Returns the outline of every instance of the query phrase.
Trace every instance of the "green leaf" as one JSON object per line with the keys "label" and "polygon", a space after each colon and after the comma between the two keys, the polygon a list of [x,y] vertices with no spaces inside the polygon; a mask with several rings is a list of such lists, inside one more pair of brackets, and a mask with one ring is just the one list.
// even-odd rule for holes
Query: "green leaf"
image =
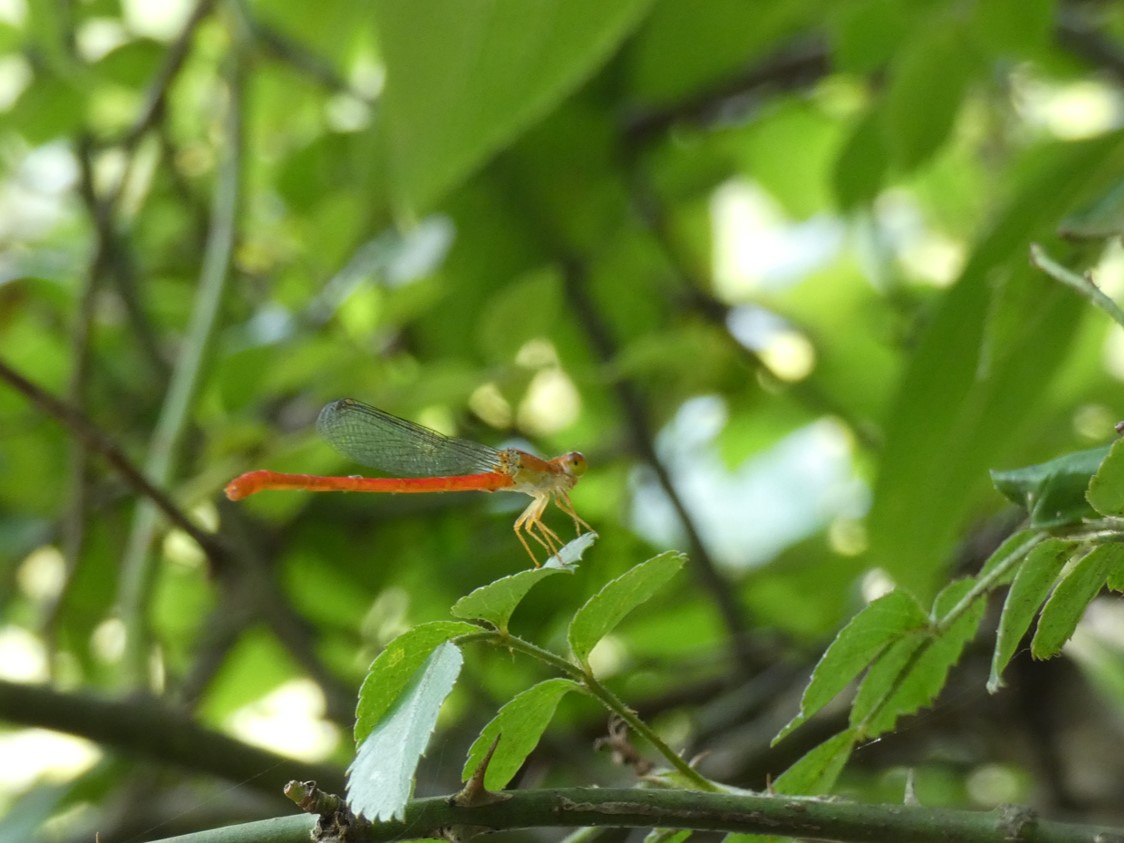
{"label": "green leaf", "polygon": [[354,732],[356,744],[361,744],[371,731],[398,702],[412,680],[416,671],[438,646],[459,635],[479,632],[480,628],[472,624],[453,621],[439,621],[420,625],[395,638],[372,662],[360,690]]}
{"label": "green leaf", "polygon": [[1003,471],[991,470],[990,475],[995,488],[1013,502],[1027,510],[1030,516],[1030,525],[1037,529],[1046,529],[1078,523],[1084,518],[1096,516],[1096,512],[1086,499],[1086,491],[1090,486],[1090,480],[1110,450],[1107,446],[1064,455],[1041,464]]}
{"label": "green leaf", "polygon": [[889,159],[881,123],[881,112],[873,108],[859,120],[838,154],[832,174],[832,185],[834,194],[841,209],[847,210],[872,202],[881,189],[886,172]]}
{"label": "green leaf", "polygon": [[773,784],[773,791],[780,794],[799,795],[814,795],[826,793],[830,791],[850,756],[858,735],[850,728],[831,737],[808,752],[782,774]]}
{"label": "green leaf", "polygon": [[623,0],[611,4],[590,0],[494,0],[484,13],[472,0],[418,0],[410,3],[376,0],[374,16],[386,72],[384,103],[392,175],[399,203],[421,212],[549,111],[609,59],[645,13],[652,0]]}
{"label": "green leaf", "polygon": [[1056,12],[1056,0],[1021,0],[1017,3],[1012,3],[1007,0],[982,0],[973,4],[971,24],[978,48],[993,54],[1012,54],[1025,57],[1029,52],[1033,54],[1048,44],[1053,32]]}
{"label": "green leaf", "polygon": [[886,647],[906,634],[929,627],[929,617],[913,597],[904,591],[894,591],[876,599],[855,616],[838,634],[816,666],[809,684],[803,695],[799,713],[772,739],[776,743],[812,716],[848,686],[859,673]]}
{"label": "green leaf", "polygon": [[[851,724],[864,737],[874,737],[891,730],[900,716],[912,713],[931,702],[944,686],[949,670],[955,665],[968,642],[975,636],[986,609],[986,600],[980,597],[944,630],[930,635],[919,633],[892,645],[884,656],[874,663],[863,680],[851,711]],[[952,582],[934,600],[933,617],[942,618],[965,597],[975,584],[974,578]]]}
{"label": "green leaf", "polygon": [[500,739],[485,775],[484,786],[490,790],[500,790],[508,784],[534,749],[553,716],[559,702],[566,692],[583,689],[576,683],[566,678],[555,678],[541,682],[522,692],[505,704],[483,730],[470,749],[462,775],[466,782],[478,768],[498,735]]}
{"label": "green leaf", "polygon": [[576,658],[588,669],[588,656],[600,639],[610,631],[631,611],[649,599],[679,571],[686,558],[681,552],[668,551],[640,564],[608,583],[579,609],[570,623],[568,637],[571,648]]}
{"label": "green leaf", "polygon": [[530,339],[549,335],[558,313],[563,306],[561,280],[557,271],[551,268],[536,270],[506,285],[492,297],[476,321],[478,344],[489,360],[507,362],[514,358],[518,350]]}
{"label": "green leaf", "polygon": [[140,88],[149,82],[154,75],[164,54],[164,45],[150,38],[139,38],[127,42],[109,51],[94,66],[99,77],[127,87]]}
{"label": "green leaf", "polygon": [[712,89],[717,84],[751,66],[814,20],[820,4],[806,0],[787,0],[781,3],[748,3],[743,0],[709,0],[705,3],[691,3],[664,0],[657,2],[630,44],[626,55],[630,98],[635,97],[644,105],[685,102]]}
{"label": "green leaf", "polygon": [[541,567],[522,571],[500,579],[478,588],[461,598],[453,605],[451,612],[454,616],[465,619],[476,619],[488,622],[501,631],[506,633],[511,615],[530,589],[545,577],[564,572],[570,572],[570,569],[559,567]]}
{"label": "green leaf", "polygon": [[347,786],[348,802],[353,811],[373,821],[404,818],[404,809],[413,792],[415,771],[433,730],[442,704],[452,690],[463,663],[463,656],[458,647],[447,641],[438,645],[411,678],[408,686],[384,719],[377,723],[360,745],[355,759],[349,768]]}
{"label": "green leaf", "polygon": [[[883,567],[899,583],[920,595],[932,592],[943,579],[943,567],[965,521],[978,506],[988,469],[1019,448],[1045,414],[1040,398],[1072,346],[1072,337],[1086,303],[1050,279],[1037,280],[1026,259],[1026,242],[1036,236],[1047,237],[1056,220],[1056,209],[1075,199],[1079,192],[1119,171],[1124,152],[1124,137],[1116,132],[1100,140],[1050,147],[1034,160],[1036,168],[1024,174],[1023,185],[977,247],[955,285],[943,295],[936,312],[926,314],[927,328],[913,351],[891,406],[886,410],[884,443],[867,526],[870,548],[868,563]],[[1027,294],[1017,299],[1019,333],[1009,334],[1003,346],[985,343],[996,273],[1007,275],[1009,285],[1026,287]]]}
{"label": "green leaf", "polygon": [[1124,546],[1115,543],[1097,546],[1080,560],[1062,577],[1043,608],[1031,646],[1032,656],[1037,659],[1049,658],[1060,652],[1064,644],[1072,635],[1087,606],[1103,587],[1110,572],[1124,564]]}
{"label": "green leaf", "polygon": [[1118,592],[1124,592],[1124,564],[1118,561],[1110,570],[1106,579],[1106,584],[1108,588]]}
{"label": "green leaf", "polygon": [[833,66],[848,73],[866,74],[878,70],[890,61],[905,40],[910,27],[909,11],[904,4],[891,0],[856,0],[835,7],[832,21],[835,46],[832,56]]}
{"label": "green leaf", "polygon": [[1002,684],[1001,674],[1016,651],[1032,621],[1044,601],[1066,561],[1073,553],[1075,544],[1058,539],[1050,539],[1037,546],[1020,566],[1005,601],[998,627],[997,640],[987,687],[990,693],[995,693]]}
{"label": "green leaf", "polygon": [[1112,186],[1100,193],[1093,202],[1064,218],[1059,225],[1059,233],[1066,238],[1075,239],[1106,239],[1124,233],[1124,181],[1118,181]]}
{"label": "green leaf", "polygon": [[952,129],[971,76],[974,64],[962,32],[956,27],[946,23],[923,28],[919,37],[898,51],[898,60],[892,69],[886,99],[884,130],[887,134],[887,143],[895,161],[906,170],[912,169],[931,157],[945,142]]}
{"label": "green leaf", "polygon": [[1100,514],[1106,516],[1124,516],[1124,440],[1119,440],[1110,447],[1107,456],[1095,471],[1089,483],[1086,498],[1091,506]]}

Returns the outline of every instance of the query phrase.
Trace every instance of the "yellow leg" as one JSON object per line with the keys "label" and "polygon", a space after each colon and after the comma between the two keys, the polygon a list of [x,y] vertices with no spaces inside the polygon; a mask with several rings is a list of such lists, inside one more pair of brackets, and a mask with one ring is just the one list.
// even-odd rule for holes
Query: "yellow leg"
{"label": "yellow leg", "polygon": [[[540,543],[549,549],[552,556],[559,551],[563,543],[558,535],[540,520],[537,519],[532,521],[528,521],[525,528],[527,532],[540,541]],[[541,538],[533,533],[536,527],[541,535]]]}
{"label": "yellow leg", "polygon": [[525,539],[524,534],[531,537],[548,552],[548,557],[555,554],[557,550],[535,532],[533,528],[537,525],[542,526],[540,521],[541,515],[549,498],[536,496],[532,502],[517,519],[514,525],[514,531],[524,548],[530,556],[536,568],[541,566]]}
{"label": "yellow leg", "polygon": [[537,559],[523,536],[523,535],[517,526],[514,533],[532,560],[534,567],[538,568],[541,567],[541,563]]}
{"label": "yellow leg", "polygon": [[592,527],[578,515],[568,495],[564,492],[558,494],[555,499],[556,504],[561,511],[570,516],[574,523],[577,536],[581,535],[583,526],[587,532],[594,532]]}

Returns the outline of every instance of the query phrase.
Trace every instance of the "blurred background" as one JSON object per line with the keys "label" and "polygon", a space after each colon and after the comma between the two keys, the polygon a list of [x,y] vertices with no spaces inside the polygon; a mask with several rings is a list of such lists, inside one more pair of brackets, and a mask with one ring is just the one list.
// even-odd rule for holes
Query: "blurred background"
{"label": "blurred background", "polygon": [[[769,740],[794,713],[812,665],[840,626],[868,601],[897,585],[926,601],[953,576],[974,571],[1020,518],[990,486],[987,474],[1108,442],[1124,412],[1124,335],[1102,314],[1028,265],[1030,243],[1124,297],[1121,184],[1124,177],[1124,6],[1095,0],[766,2],[368,0],[3,0],[0,4],[0,737],[0,840],[139,841],[292,811],[279,786],[294,777],[341,789],[358,683],[383,644],[416,623],[443,618],[458,596],[528,564],[510,526],[526,500],[507,495],[377,496],[274,492],[231,504],[220,490],[243,470],[360,473],[314,434],[321,405],[348,395],[448,433],[550,456],[578,448],[592,466],[572,499],[600,535],[575,577],[551,577],[516,614],[513,631],[559,649],[571,613],[610,578],[667,547],[689,552],[688,572],[597,649],[597,666],[616,691],[715,779],[756,789],[845,722],[846,709],[831,710],[771,750]],[[1109,595],[1095,601],[1062,658],[1041,664],[1020,653],[999,695],[984,691],[992,640],[985,625],[935,706],[854,755],[837,791],[862,800],[900,801],[908,769],[922,804],[985,808],[1018,801],[1058,819],[1124,822],[1124,606]],[[467,746],[503,702],[544,675],[535,664],[473,650],[419,775],[419,796],[454,791]],[[607,723],[592,702],[568,698],[518,786],[632,783],[635,773],[592,745]],[[555,511],[547,521],[568,538],[570,523]]]}

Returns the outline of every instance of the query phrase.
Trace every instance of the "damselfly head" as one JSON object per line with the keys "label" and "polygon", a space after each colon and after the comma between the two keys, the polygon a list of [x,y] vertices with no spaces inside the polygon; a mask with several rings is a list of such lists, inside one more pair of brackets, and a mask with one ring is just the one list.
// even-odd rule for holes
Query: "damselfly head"
{"label": "damselfly head", "polygon": [[575,477],[581,477],[587,470],[587,460],[581,452],[573,451],[564,455],[560,461],[566,473]]}

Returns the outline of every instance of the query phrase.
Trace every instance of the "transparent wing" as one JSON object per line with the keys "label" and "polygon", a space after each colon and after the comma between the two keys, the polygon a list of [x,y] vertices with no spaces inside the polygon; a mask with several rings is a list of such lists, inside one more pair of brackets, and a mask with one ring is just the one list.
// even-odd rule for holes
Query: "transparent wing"
{"label": "transparent wing", "polygon": [[433,430],[395,416],[353,399],[345,398],[332,402],[323,408],[317,420],[317,430],[335,449],[356,462],[389,474],[405,477],[453,476],[482,473],[496,470],[500,463],[499,453],[493,448],[467,440],[445,436]]}

